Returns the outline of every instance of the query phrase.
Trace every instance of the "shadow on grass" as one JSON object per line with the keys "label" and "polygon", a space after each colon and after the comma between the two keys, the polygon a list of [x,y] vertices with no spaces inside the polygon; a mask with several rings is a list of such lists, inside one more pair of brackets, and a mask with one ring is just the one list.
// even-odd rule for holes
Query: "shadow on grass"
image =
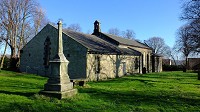
{"label": "shadow on grass", "polygon": [[[163,95],[161,94],[155,94],[154,92],[136,91],[116,91],[100,89],[92,88],[79,88],[79,93],[87,93],[91,98],[96,99],[101,99],[108,102],[113,102],[117,104],[123,104],[133,106],[139,106],[143,105],[148,106],[152,105],[156,106],[167,107],[172,107],[176,108],[179,106],[189,105],[196,106],[200,105],[200,100],[198,99],[182,97],[178,95],[168,94]],[[164,90],[163,93],[165,93]]]}
{"label": "shadow on grass", "polygon": [[17,95],[29,97],[34,95],[35,94],[37,93],[33,92],[16,92],[8,91],[0,90],[0,93],[9,94]]}
{"label": "shadow on grass", "polygon": [[173,72],[169,72],[169,75],[168,72],[163,72],[165,73],[157,73],[141,74],[131,75],[123,77],[113,79],[109,79],[104,81],[98,82],[93,82],[91,83],[99,84],[103,84],[110,83],[108,84],[119,83],[117,84],[122,83],[133,81],[137,81],[135,80],[145,83],[146,81],[151,82],[166,82],[181,81],[183,78],[184,80],[191,79],[189,80],[193,79],[197,79],[197,74],[187,74],[185,73],[181,74],[178,72],[179,73]]}
{"label": "shadow on grass", "polygon": [[[115,84],[126,83],[127,82],[128,83],[134,81],[138,81],[142,83],[146,84],[150,82],[164,82],[166,81],[162,79],[168,79],[166,78],[155,77],[141,76],[127,76],[129,77],[124,77],[116,79],[102,81],[100,82],[94,82],[92,83],[101,84],[111,84],[109,85]],[[161,79],[163,80],[158,80]]]}
{"label": "shadow on grass", "polygon": [[178,78],[182,79],[186,79],[191,78],[189,79],[193,78],[191,79],[195,78],[193,79],[197,78],[197,74],[175,74],[171,75],[167,74],[160,74],[162,75],[158,74],[159,75],[153,74],[154,75],[150,74],[146,74],[148,75],[142,75],[138,77],[147,78],[152,78],[165,79],[174,79]]}
{"label": "shadow on grass", "polygon": [[27,74],[17,73],[18,74],[13,74],[7,75],[9,74],[4,74],[2,75],[1,73],[1,76],[11,77],[15,78],[19,78],[22,79],[20,78],[29,79],[40,80],[44,80],[44,81],[48,79],[47,77],[43,77],[38,75],[31,74]]}

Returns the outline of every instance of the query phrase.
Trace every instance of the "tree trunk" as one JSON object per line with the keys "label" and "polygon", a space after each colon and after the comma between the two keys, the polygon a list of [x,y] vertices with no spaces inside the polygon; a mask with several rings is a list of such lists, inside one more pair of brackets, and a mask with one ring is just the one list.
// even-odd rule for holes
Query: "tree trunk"
{"label": "tree trunk", "polygon": [[11,52],[10,65],[10,69],[14,71],[17,71],[17,63],[19,60],[18,56],[17,58],[16,55],[16,49],[12,47],[11,48]]}
{"label": "tree trunk", "polygon": [[200,67],[198,70],[198,80],[200,80]]}
{"label": "tree trunk", "polygon": [[3,67],[5,56],[6,54],[7,44],[8,46],[7,41],[5,47],[4,51],[1,62],[0,69],[4,68]]}
{"label": "tree trunk", "polygon": [[173,55],[171,55],[173,61],[175,65],[177,65],[176,62],[175,57],[174,59]]}
{"label": "tree trunk", "polygon": [[185,65],[183,69],[183,72],[186,72],[188,68],[188,58],[186,57],[185,61]]}
{"label": "tree trunk", "polygon": [[188,58],[186,56],[186,70],[188,70]]}
{"label": "tree trunk", "polygon": [[10,45],[11,52],[11,56],[9,57],[14,58],[15,58],[15,49],[11,46]]}

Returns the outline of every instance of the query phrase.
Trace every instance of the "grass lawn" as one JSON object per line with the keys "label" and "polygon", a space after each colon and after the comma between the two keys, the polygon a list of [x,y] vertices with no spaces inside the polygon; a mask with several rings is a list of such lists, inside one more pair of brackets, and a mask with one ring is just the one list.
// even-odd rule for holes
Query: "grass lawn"
{"label": "grass lawn", "polygon": [[178,112],[183,111],[187,112],[200,111],[200,81],[197,80],[197,74],[193,73],[173,72],[153,73],[142,75],[134,75],[110,80],[106,81],[96,82],[88,82],[85,87],[77,87],[79,93],[74,97],[61,100],[57,100],[56,98],[51,98],[40,95],[38,95],[38,92],[43,89],[43,85],[47,82],[47,78],[42,77],[33,75],[4,71],[0,71],[0,112],[7,112],[11,111],[18,112],[54,112],[58,111],[65,112],[85,112],[83,111],[92,112],[107,112],[111,111],[115,112],[119,111],[120,112],[138,111],[153,112],[169,112],[176,111]]}

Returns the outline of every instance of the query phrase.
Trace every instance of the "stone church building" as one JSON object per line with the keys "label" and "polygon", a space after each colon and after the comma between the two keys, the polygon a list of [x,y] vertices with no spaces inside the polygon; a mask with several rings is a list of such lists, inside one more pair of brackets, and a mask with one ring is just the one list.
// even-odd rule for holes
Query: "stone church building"
{"label": "stone church building", "polygon": [[[62,30],[63,40],[63,51],[65,56],[69,62],[68,68],[68,72],[70,79],[74,80],[79,79],[85,79],[89,81],[100,80],[104,80],[110,78],[120,77],[126,75],[131,74],[155,72],[162,72],[162,57],[158,55],[152,53],[152,49],[145,44],[142,43],[135,40],[131,40],[101,32],[100,28],[100,24],[97,20],[94,23],[94,31],[92,35],[86,34],[81,33],[68,30]],[[43,76],[49,76],[51,69],[49,62],[53,57],[56,53],[56,46],[58,35],[58,28],[50,24],[47,24],[34,38],[27,43],[21,51],[20,64],[20,71],[30,73],[37,74]]]}

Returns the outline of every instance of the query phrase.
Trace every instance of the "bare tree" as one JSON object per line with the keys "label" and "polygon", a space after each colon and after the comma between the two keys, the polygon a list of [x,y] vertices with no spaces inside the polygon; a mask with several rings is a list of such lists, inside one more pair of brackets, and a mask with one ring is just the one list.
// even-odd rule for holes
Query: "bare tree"
{"label": "bare tree", "polygon": [[27,32],[29,32],[33,24],[35,24],[33,20],[35,19],[33,19],[35,16],[35,11],[36,13],[38,8],[39,10],[39,4],[34,0],[1,0],[0,3],[0,26],[2,26],[2,29],[5,34],[4,38],[3,38],[6,43],[7,43],[11,50],[11,67],[15,67],[20,55],[20,51],[21,49],[26,43],[29,36]]}
{"label": "bare tree", "polygon": [[190,29],[188,33],[189,33],[190,37],[189,41],[191,46],[192,48],[193,46],[193,50],[198,53],[200,53],[200,19],[198,20],[193,20],[189,25]]}
{"label": "bare tree", "polygon": [[128,29],[125,31],[121,31],[117,28],[112,28],[108,30],[108,34],[110,34],[118,36],[122,36],[122,37],[127,39],[134,40],[135,38],[135,32],[133,30],[129,29]]}
{"label": "bare tree", "polygon": [[183,9],[181,17],[182,20],[193,20],[200,19],[200,0],[186,0],[186,1],[183,5],[182,7]]}
{"label": "bare tree", "polygon": [[33,15],[34,25],[34,34],[36,35],[39,31],[39,30],[45,26],[48,22],[49,21],[46,17],[44,12],[42,8],[39,7],[38,6],[33,14],[34,16]]}
{"label": "bare tree", "polygon": [[92,34],[91,30],[88,30],[86,34]]}
{"label": "bare tree", "polygon": [[108,30],[108,33],[113,35],[120,36],[120,30],[117,28],[112,28]]}
{"label": "bare tree", "polygon": [[[7,45],[6,43],[6,47],[5,47],[3,55],[1,57],[1,62],[0,69],[3,68],[3,63],[5,58],[5,54],[7,46]],[[4,35],[2,34],[0,38],[0,46],[2,46],[2,42],[3,44],[2,39]],[[1,26],[0,28],[1,29]],[[0,31],[1,33],[1,30]]]}
{"label": "bare tree", "polygon": [[192,28],[191,27],[186,25],[187,26],[180,27],[179,31],[178,29],[176,44],[176,47],[177,51],[182,52],[183,56],[184,54],[186,64],[185,65],[186,70],[188,67],[188,58],[189,54],[193,52],[194,50],[194,49],[191,45],[191,37],[190,39],[191,34],[190,33]]}
{"label": "bare tree", "polygon": [[148,46],[152,48],[153,52],[154,53],[162,55],[167,57],[168,55],[169,50],[170,52],[170,48],[167,44],[166,46],[164,39],[160,37],[152,37],[147,40],[145,40],[145,42]]}
{"label": "bare tree", "polygon": [[178,58],[179,54],[176,50],[176,45],[174,45],[173,48],[168,49],[166,52],[168,57],[166,58],[171,58],[175,65],[179,64],[177,63],[179,59]]}
{"label": "bare tree", "polygon": [[71,30],[77,32],[81,32],[81,28],[79,24],[71,24],[66,28],[69,30]]}
{"label": "bare tree", "polygon": [[[3,40],[4,38],[6,41],[8,40],[4,37],[7,36],[5,34],[5,30],[2,29],[4,29],[2,25],[0,24],[1,25],[0,28],[0,35],[1,33],[0,40],[0,45],[2,48]],[[4,49],[2,57],[1,55],[1,60],[0,69],[4,68],[3,67],[5,57],[8,44],[7,43],[7,42],[5,42],[5,46]]]}
{"label": "bare tree", "polygon": [[183,20],[189,21],[188,22],[188,23],[190,26],[190,32],[189,30],[190,38],[190,42],[188,42],[191,46],[192,47],[193,47],[195,52],[200,53],[200,0],[186,0],[186,1],[183,5],[183,7],[182,14],[180,18]]}
{"label": "bare tree", "polygon": [[135,39],[135,34],[133,30],[127,29],[126,31],[122,31],[122,35],[124,38],[131,39],[131,40]]}

